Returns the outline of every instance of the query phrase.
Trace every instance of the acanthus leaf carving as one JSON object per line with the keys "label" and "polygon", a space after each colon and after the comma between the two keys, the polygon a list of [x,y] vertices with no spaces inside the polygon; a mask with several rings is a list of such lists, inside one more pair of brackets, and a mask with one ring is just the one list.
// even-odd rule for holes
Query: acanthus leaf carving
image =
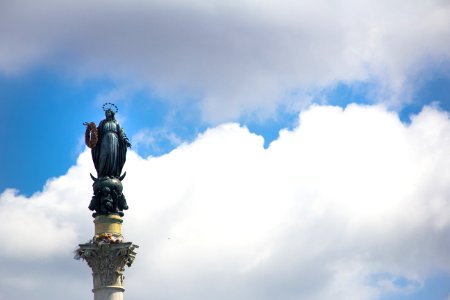
{"label": "acanthus leaf carving", "polygon": [[75,258],[85,260],[93,272],[94,288],[98,288],[110,286],[121,287],[123,286],[125,265],[131,266],[136,256],[134,249],[138,248],[138,246],[134,245],[130,242],[126,243],[110,244],[105,243],[101,244],[91,242],[86,244],[81,244],[79,249],[77,249]]}

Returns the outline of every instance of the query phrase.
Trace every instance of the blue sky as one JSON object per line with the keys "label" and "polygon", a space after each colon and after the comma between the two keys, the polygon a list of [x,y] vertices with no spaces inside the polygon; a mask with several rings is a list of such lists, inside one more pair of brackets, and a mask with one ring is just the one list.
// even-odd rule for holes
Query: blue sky
{"label": "blue sky", "polygon": [[[11,143],[4,151],[1,162],[5,169],[0,182],[2,191],[6,188],[15,188],[28,195],[40,190],[48,178],[64,174],[70,166],[74,164],[78,155],[85,145],[79,143],[83,135],[83,121],[99,121],[103,116],[101,105],[109,99],[101,99],[100,95],[116,87],[116,82],[102,78],[93,78],[80,81],[69,76],[48,70],[26,72],[18,76],[3,76],[1,82],[4,124],[8,124],[1,132],[3,140]],[[163,129],[178,136],[181,142],[190,142],[210,124],[201,119],[198,104],[195,100],[191,103],[170,103],[146,90],[137,90],[127,97],[119,100],[120,113],[127,116],[124,126],[131,137],[141,129],[146,128]],[[450,110],[450,79],[438,70],[426,76],[412,96],[411,102],[401,107],[398,111],[400,117],[405,123],[409,122],[409,116],[418,113],[424,105],[435,103],[444,110]],[[262,119],[246,116],[229,119],[248,127],[251,131],[264,137],[266,147],[277,138],[280,128],[291,128],[295,125],[299,111],[289,111],[280,108],[275,115]],[[371,104],[369,83],[358,82],[353,84],[339,83],[329,88],[316,97],[317,102],[344,107],[350,103]],[[136,149],[141,156],[159,156],[172,150],[179,144],[168,141],[164,136],[158,136],[154,144],[140,145]]]}
{"label": "blue sky", "polygon": [[[75,82],[69,78],[61,78],[53,72],[45,71],[40,71],[13,78],[2,78],[2,93],[5,105],[3,118],[9,127],[2,131],[2,140],[14,141],[15,146],[6,148],[2,160],[2,165],[6,166],[9,174],[1,179],[2,189],[13,186],[28,195],[41,189],[48,178],[64,174],[70,166],[74,164],[79,154],[84,149],[84,127],[82,123],[86,121],[93,121],[97,122],[104,117],[102,108],[103,100],[97,100],[98,95],[114,87],[114,83],[107,80],[88,80],[81,82]],[[177,111],[175,116],[180,123],[166,120],[171,108],[161,99],[154,97],[149,93],[137,91],[120,106],[121,114],[132,117],[123,122],[130,137],[143,128],[164,128],[169,125],[171,132],[181,135],[183,139],[190,140],[201,130],[206,126],[200,121],[196,121],[195,108],[190,111],[191,116],[181,114],[184,110]],[[160,155],[176,147],[161,138],[158,142],[158,148],[146,147],[140,147],[139,152],[143,155]]]}
{"label": "blue sky", "polygon": [[[119,107],[118,119],[133,144],[128,156],[127,199],[131,199],[128,236],[139,244],[144,254],[129,271],[129,294],[137,298],[145,294],[146,286],[135,281],[139,278],[153,287],[153,299],[208,299],[233,287],[232,299],[359,299],[363,300],[450,299],[450,191],[448,186],[450,109],[450,5],[444,1],[407,2],[403,1],[269,1],[259,4],[252,1],[136,1],[46,2],[19,1],[0,5],[0,65],[1,141],[0,209],[9,246],[0,251],[0,263],[17,266],[8,281],[0,284],[0,299],[49,299],[41,288],[43,278],[50,279],[64,273],[76,284],[70,287],[62,275],[55,296],[70,288],[75,299],[90,296],[90,272],[68,255],[78,243],[90,238],[90,212],[86,209],[90,193],[89,173],[93,169],[84,142],[84,121],[98,122],[103,118],[102,103],[111,101]],[[42,240],[53,245],[31,253],[23,240]],[[33,268],[43,273],[42,279],[30,274]],[[37,238],[32,228],[36,226],[44,228]],[[167,244],[166,235],[170,235],[176,246]],[[150,270],[154,267],[162,273],[160,278]],[[206,282],[210,289],[202,289],[198,282]],[[172,283],[180,287],[165,293]],[[29,220],[25,212],[36,212]],[[6,230],[17,230],[13,237]]]}

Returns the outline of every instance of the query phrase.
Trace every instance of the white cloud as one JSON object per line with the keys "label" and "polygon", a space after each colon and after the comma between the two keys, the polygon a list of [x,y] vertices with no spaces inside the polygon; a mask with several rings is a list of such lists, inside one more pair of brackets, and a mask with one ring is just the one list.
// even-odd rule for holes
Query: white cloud
{"label": "white cloud", "polygon": [[151,150],[151,153],[163,153],[162,144],[167,144],[172,147],[178,146],[184,141],[174,133],[169,131],[168,129],[161,129],[163,128],[154,129],[144,128],[135,133],[131,139],[132,144],[135,151],[144,150]]}
{"label": "white cloud", "polygon": [[[293,91],[301,91],[300,96],[294,97],[295,102],[307,102],[309,96],[324,87],[331,87],[338,82],[348,83],[366,81],[377,85],[375,96],[393,106],[399,105],[417,85],[418,74],[430,68],[448,65],[450,56],[450,7],[447,1],[393,1],[389,0],[339,1],[251,1],[149,1],[134,0],[124,3],[116,1],[47,1],[38,4],[32,1],[4,2],[0,10],[0,33],[2,40],[0,51],[0,70],[4,73],[16,73],[34,66],[48,65],[59,68],[82,77],[105,76],[124,82],[125,90],[130,87],[147,87],[167,98],[199,98],[204,116],[207,120],[221,121],[257,110],[272,113],[280,103],[290,105]],[[121,97],[121,87],[110,93],[115,97]]]}
{"label": "white cloud", "polygon": [[[351,105],[344,110],[336,107],[316,106],[300,114],[300,125],[292,131],[284,130],[268,149],[263,149],[263,139],[236,124],[226,124],[210,129],[190,144],[184,144],[165,156],[144,159],[129,151],[124,187],[130,210],[125,213],[124,236],[141,246],[135,264],[127,270],[126,293],[128,298],[177,299],[313,299],[375,299],[383,293],[409,293],[421,287],[426,278],[436,270],[450,272],[450,261],[448,257],[450,218],[450,157],[450,122],[446,113],[430,107],[414,117],[410,125],[402,124],[394,113],[387,112],[383,107]],[[89,173],[93,170],[89,152],[85,151],[67,174],[50,181],[41,193],[25,198],[9,190],[0,195],[3,245],[0,254],[3,265],[0,275],[11,279],[0,283],[4,299],[47,299],[50,293],[38,287],[49,280],[53,283],[52,298],[78,299],[89,297],[91,280],[89,268],[83,263],[72,260],[71,249],[93,236],[93,223],[87,208],[91,193]],[[27,289],[16,291],[13,286],[25,285]],[[397,284],[399,278],[408,284]]]}

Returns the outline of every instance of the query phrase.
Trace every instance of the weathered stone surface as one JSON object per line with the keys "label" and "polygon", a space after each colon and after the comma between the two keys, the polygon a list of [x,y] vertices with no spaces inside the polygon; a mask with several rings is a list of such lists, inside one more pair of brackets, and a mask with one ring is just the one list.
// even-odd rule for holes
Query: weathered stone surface
{"label": "weathered stone surface", "polygon": [[130,242],[118,243],[107,243],[94,241],[86,244],[80,244],[76,252],[76,258],[85,260],[91,268],[93,273],[93,280],[94,290],[107,287],[114,288],[123,288],[124,274],[125,266],[131,266],[137,253],[133,251],[139,246],[134,245]]}
{"label": "weathered stone surface", "polygon": [[109,233],[119,235],[123,234],[122,233],[122,225],[123,221],[121,217],[117,214],[111,214],[107,215],[102,215],[96,216],[94,220],[95,228],[95,234],[98,235],[104,233]]}
{"label": "weathered stone surface", "polygon": [[103,288],[99,289],[95,289],[94,292],[94,300],[123,300],[123,295],[124,289],[116,288]]}

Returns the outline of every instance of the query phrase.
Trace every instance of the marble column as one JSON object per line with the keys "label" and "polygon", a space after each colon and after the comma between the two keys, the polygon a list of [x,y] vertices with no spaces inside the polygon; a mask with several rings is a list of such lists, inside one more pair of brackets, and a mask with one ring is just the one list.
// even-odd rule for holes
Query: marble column
{"label": "marble column", "polygon": [[80,244],[76,252],[75,259],[84,259],[92,270],[94,300],[123,300],[124,286],[123,288],[125,266],[131,267],[137,253],[134,250],[139,247],[129,242],[124,242],[121,233],[121,229],[122,219],[117,215],[112,215],[102,216],[104,215],[95,217],[95,237],[89,242],[84,244]]}

